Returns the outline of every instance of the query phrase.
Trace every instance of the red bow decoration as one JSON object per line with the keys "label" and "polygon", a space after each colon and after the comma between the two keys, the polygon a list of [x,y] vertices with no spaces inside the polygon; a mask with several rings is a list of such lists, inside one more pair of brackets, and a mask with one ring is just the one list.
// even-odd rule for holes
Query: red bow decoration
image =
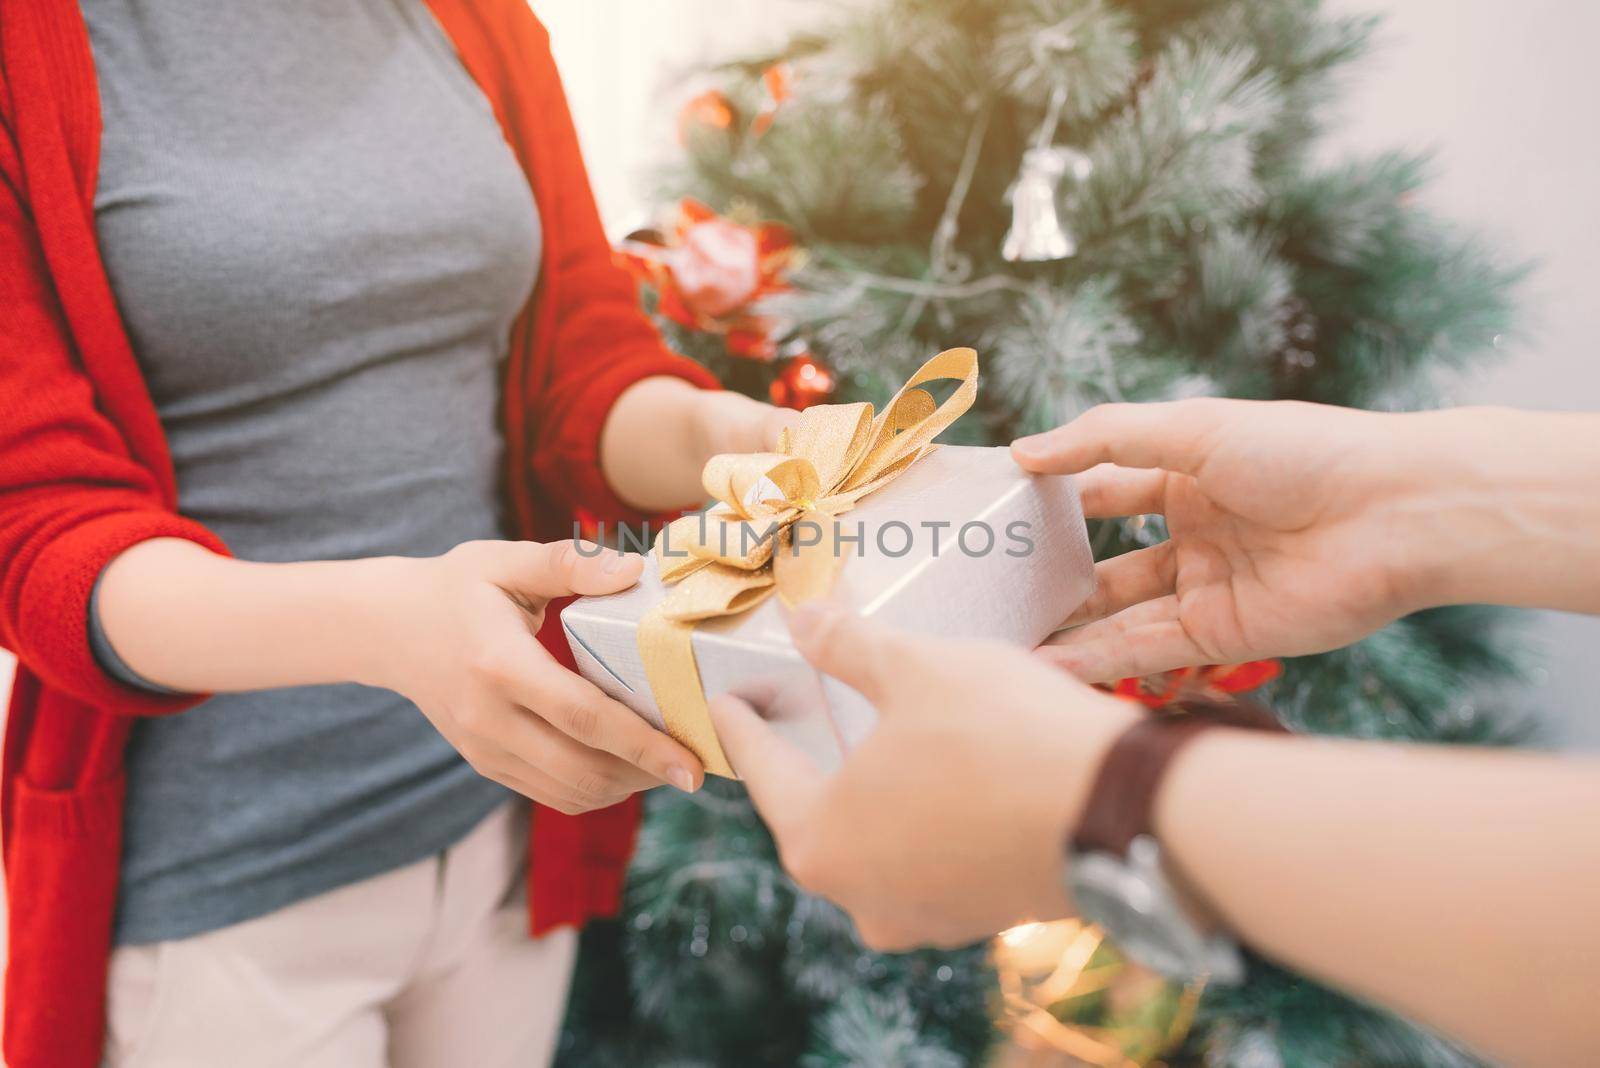
{"label": "red bow decoration", "polygon": [[791,289],[784,278],[800,255],[789,229],[777,223],[746,224],[719,215],[697,200],[684,198],[672,228],[660,244],[636,240],[627,241],[617,252],[618,261],[640,282],[653,286],[658,294],[660,314],[690,329],[723,335],[731,354],[765,361],[775,358],[778,321],[753,311],[760,299]]}
{"label": "red bow decoration", "polygon": [[1159,708],[1186,694],[1220,697],[1254,690],[1282,674],[1282,662],[1270,659],[1236,664],[1186,668],[1147,676],[1122,679],[1109,689],[1116,695],[1136,700],[1152,708]]}

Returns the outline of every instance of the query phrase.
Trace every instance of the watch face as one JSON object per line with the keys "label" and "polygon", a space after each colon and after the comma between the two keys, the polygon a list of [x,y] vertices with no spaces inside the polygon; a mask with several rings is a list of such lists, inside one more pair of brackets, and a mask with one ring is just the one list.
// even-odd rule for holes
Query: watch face
{"label": "watch face", "polygon": [[[1158,853],[1147,858],[1131,851],[1128,859],[1101,852],[1083,853],[1072,858],[1069,884],[1081,915],[1103,929],[1129,958],[1168,977],[1187,980],[1208,971],[1211,963],[1210,946],[1179,908],[1160,870]],[[1138,852],[1147,854],[1148,846]]]}

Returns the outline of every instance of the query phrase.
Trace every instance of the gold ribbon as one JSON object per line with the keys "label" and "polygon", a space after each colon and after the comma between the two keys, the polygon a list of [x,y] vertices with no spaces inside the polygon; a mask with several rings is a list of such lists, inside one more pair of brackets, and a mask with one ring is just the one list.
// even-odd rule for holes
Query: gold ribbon
{"label": "gold ribbon", "polygon": [[[703,620],[739,615],[757,606],[775,592],[790,606],[827,594],[842,563],[834,519],[895,478],[934,448],[933,439],[971,407],[977,393],[977,353],[960,347],[935,355],[912,376],[880,414],[868,403],[812,406],[785,433],[777,453],[727,454],[711,457],[702,473],[703,488],[718,502],[709,511],[677,519],[664,530],[654,546],[663,582],[676,588],[641,619],[637,640],[649,684],[669,733],[699,757],[708,772],[735,778],[714,731],[692,647],[693,628]],[[941,405],[921,385],[952,379],[960,384]],[[816,530],[817,540],[794,536],[797,523],[807,535]]]}

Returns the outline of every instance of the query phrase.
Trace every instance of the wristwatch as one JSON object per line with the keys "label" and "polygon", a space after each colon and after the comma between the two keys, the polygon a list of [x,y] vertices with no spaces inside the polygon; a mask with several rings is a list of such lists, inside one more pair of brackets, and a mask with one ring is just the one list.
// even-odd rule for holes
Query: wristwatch
{"label": "wristwatch", "polygon": [[1184,907],[1163,864],[1163,849],[1153,831],[1153,811],[1157,790],[1173,758],[1191,740],[1213,727],[1284,731],[1272,713],[1257,705],[1196,696],[1184,698],[1130,726],[1113,744],[1099,768],[1080,823],[1070,840],[1066,876],[1068,887],[1081,915],[1104,930],[1129,958],[1168,977],[1185,981],[1205,975],[1211,981],[1230,985],[1244,979],[1244,962],[1237,943],[1226,935],[1209,933]]}

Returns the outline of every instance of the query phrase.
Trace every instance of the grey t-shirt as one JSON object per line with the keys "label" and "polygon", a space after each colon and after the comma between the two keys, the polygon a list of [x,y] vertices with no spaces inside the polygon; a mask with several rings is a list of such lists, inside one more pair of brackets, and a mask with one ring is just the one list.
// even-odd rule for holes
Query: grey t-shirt
{"label": "grey t-shirt", "polygon": [[[467,539],[502,537],[498,386],[509,330],[537,278],[540,237],[531,191],[486,102],[420,0],[83,0],[105,119],[94,216],[112,286],[171,446],[182,512],[209,525],[241,559],[279,561],[438,554]],[[131,744],[116,941],[125,944],[180,938],[228,925],[427,856],[454,842],[510,795],[474,773],[409,702],[389,692],[345,684],[220,695],[181,715],[138,723]]]}

